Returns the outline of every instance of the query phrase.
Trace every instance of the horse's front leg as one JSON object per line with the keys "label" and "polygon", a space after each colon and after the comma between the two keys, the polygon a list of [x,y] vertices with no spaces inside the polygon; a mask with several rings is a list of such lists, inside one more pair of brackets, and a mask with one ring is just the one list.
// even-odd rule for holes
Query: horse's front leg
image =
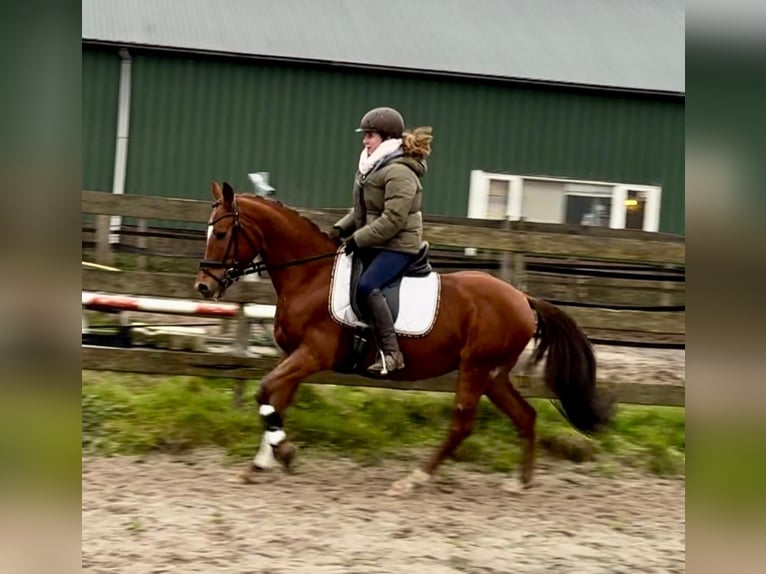
{"label": "horse's front leg", "polygon": [[259,412],[264,424],[264,432],[260,447],[245,475],[245,479],[252,478],[252,473],[270,468],[277,460],[289,469],[294,453],[294,447],[287,439],[283,423],[286,411],[293,399],[298,386],[303,379],[323,368],[314,353],[302,345],[287,357],[275,368],[262,379],[256,397],[259,407]]}

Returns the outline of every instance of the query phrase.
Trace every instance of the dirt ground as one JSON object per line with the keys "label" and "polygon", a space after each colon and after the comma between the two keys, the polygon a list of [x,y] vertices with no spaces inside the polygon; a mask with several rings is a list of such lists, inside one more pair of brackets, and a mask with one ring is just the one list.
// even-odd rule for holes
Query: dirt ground
{"label": "dirt ground", "polygon": [[[615,475],[605,473],[596,463],[577,465],[562,461],[538,460],[536,488],[518,494],[516,475],[476,473],[449,461],[431,482],[402,499],[384,496],[392,482],[405,476],[422,462],[422,458],[367,468],[335,458],[321,459],[300,455],[295,473],[288,475],[276,470],[262,475],[257,484],[244,485],[237,478],[241,468],[225,465],[220,451],[198,451],[179,458],[166,455],[147,457],[82,458],[82,572],[92,573],[157,574],[161,573],[260,574],[409,573],[413,574],[650,573],[680,573],[685,571],[685,481],[679,478],[664,479],[620,468]],[[596,346],[600,380],[685,385],[685,351]]]}
{"label": "dirt ground", "polygon": [[[685,349],[667,349],[628,347],[608,345],[593,345],[597,366],[597,380],[602,381],[607,381],[611,383],[643,383],[659,385],[663,384],[681,386],[685,386]],[[531,342],[520,358],[514,372],[525,372],[527,360],[534,348],[535,343]],[[542,374],[544,362],[531,371]]]}
{"label": "dirt ground", "polygon": [[260,476],[256,484],[242,484],[237,478],[240,467],[224,465],[221,452],[201,451],[177,457],[159,455],[148,457],[82,458],[82,572],[138,574],[161,573],[389,573],[584,573],[685,572],[684,479],[662,479],[623,469],[609,476],[592,463],[584,465],[548,460],[539,461],[536,487],[518,494],[516,476],[474,473],[464,466],[449,461],[430,482],[403,499],[383,495],[392,482],[408,474],[421,460],[366,468],[340,459],[300,458],[293,475],[274,470]]}

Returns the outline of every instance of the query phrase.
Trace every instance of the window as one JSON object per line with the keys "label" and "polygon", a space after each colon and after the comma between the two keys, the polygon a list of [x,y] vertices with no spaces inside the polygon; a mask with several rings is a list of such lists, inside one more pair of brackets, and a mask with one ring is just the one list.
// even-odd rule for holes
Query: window
{"label": "window", "polygon": [[471,218],[524,220],[544,223],[561,223],[654,231],[658,231],[661,187],[574,180],[490,173],[475,169],[471,174],[468,210],[467,216]]}
{"label": "window", "polygon": [[610,198],[573,194],[568,194],[565,199],[566,203],[566,211],[564,223],[573,224],[602,227],[609,227],[611,204]]}

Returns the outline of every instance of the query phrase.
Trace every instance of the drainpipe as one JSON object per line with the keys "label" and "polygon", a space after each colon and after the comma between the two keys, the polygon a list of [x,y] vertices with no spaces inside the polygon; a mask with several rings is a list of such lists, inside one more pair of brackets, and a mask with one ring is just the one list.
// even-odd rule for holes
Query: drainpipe
{"label": "drainpipe", "polygon": [[[121,60],[121,67],[118,102],[118,116],[113,185],[112,194],[123,194],[125,187],[129,133],[130,104],[131,88],[131,58],[127,49],[123,48],[119,52]],[[119,243],[119,232],[122,221],[121,216],[111,216],[109,244]]]}

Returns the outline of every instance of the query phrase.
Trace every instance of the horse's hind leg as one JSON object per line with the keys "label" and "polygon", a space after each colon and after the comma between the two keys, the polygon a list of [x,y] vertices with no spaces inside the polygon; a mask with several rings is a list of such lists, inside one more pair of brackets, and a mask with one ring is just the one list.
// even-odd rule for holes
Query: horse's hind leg
{"label": "horse's hind leg", "polygon": [[521,483],[524,488],[530,487],[532,482],[535,451],[535,431],[536,411],[528,401],[514,388],[509,379],[510,369],[503,368],[495,371],[491,374],[491,382],[486,391],[487,396],[493,404],[508,416],[517,428],[523,449],[522,460]]}
{"label": "horse's hind leg", "polygon": [[416,470],[409,476],[394,483],[387,493],[393,495],[398,495],[407,493],[419,483],[426,482],[447,457],[451,455],[460,444],[471,434],[480,398],[485,391],[489,383],[488,372],[486,368],[477,369],[460,366],[452,416],[448,433],[446,439],[427,464],[424,470]]}

